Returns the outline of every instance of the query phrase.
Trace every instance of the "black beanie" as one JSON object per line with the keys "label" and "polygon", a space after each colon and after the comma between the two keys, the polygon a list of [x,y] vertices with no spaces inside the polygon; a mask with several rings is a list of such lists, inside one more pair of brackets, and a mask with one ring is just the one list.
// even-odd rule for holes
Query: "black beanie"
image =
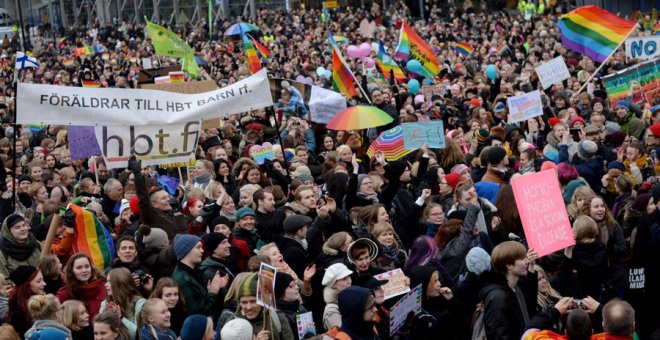
{"label": "black beanie", "polygon": [[38,270],[34,266],[28,265],[21,265],[10,273],[9,278],[17,287],[22,285],[27,282],[28,282],[29,278]]}
{"label": "black beanie", "polygon": [[214,227],[219,224],[223,224],[227,225],[230,229],[233,229],[234,223],[233,223],[226,217],[222,216],[218,216],[212,220],[210,225],[209,226],[212,231]]}
{"label": "black beanie", "polygon": [[500,147],[493,147],[488,151],[488,155],[487,157],[489,165],[496,165],[502,162],[507,155],[506,151],[504,148]]}
{"label": "black beanie", "polygon": [[6,220],[7,227],[10,228],[20,221],[24,221],[24,218],[21,216],[17,214],[12,214],[7,217]]}
{"label": "black beanie", "polygon": [[292,276],[286,273],[281,272],[277,272],[276,274],[274,292],[275,296],[278,300],[282,298],[284,294],[286,289],[294,280]]}
{"label": "black beanie", "polygon": [[227,238],[224,234],[216,232],[212,232],[214,233],[207,234],[203,239],[206,250],[209,254],[213,254],[213,253],[220,243],[221,243]]}

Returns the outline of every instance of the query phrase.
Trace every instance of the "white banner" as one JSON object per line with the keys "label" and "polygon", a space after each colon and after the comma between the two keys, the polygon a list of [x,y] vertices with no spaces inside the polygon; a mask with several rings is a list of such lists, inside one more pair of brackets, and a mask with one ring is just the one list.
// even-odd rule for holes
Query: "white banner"
{"label": "white banner", "polygon": [[190,122],[213,118],[230,114],[244,112],[273,105],[266,69],[262,69],[257,74],[221,89],[200,94],[175,94],[163,91],[109,88],[87,88],[19,83],[17,101],[17,121],[21,124],[56,124],[94,126],[102,124],[108,126],[122,125],[127,126],[159,125]]}
{"label": "white banner", "polygon": [[508,120],[510,124],[527,120],[534,117],[542,115],[543,111],[541,99],[539,90],[534,91],[518,96],[508,98],[507,103],[509,110]]}
{"label": "white banner", "polygon": [[660,35],[651,35],[653,36],[637,37],[630,37],[625,40],[625,52],[627,57],[634,59],[641,59],[645,60],[649,59],[653,59],[659,55],[660,55],[660,49],[658,48],[660,43]]}
{"label": "white banner", "polygon": [[347,105],[345,97],[336,92],[316,86],[311,86],[311,93],[309,101],[309,105],[311,117],[310,120],[317,123],[327,124],[332,119],[337,112],[347,108]]}
{"label": "white banner", "polygon": [[189,161],[194,154],[198,139],[201,121],[190,121],[184,123],[157,125],[123,126],[95,126],[95,136],[108,168],[121,168],[126,167],[133,149],[137,159],[142,160],[142,166],[164,164]]}
{"label": "white banner", "polygon": [[570,74],[564,61],[562,55],[551,60],[536,67],[535,70],[541,82],[544,89],[546,89],[557,83],[561,82],[566,79],[570,78]]}

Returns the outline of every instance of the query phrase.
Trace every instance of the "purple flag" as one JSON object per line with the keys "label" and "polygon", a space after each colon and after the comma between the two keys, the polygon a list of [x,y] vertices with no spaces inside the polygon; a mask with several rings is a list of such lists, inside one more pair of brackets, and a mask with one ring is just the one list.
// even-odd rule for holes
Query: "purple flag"
{"label": "purple flag", "polygon": [[95,136],[94,126],[68,126],[67,128],[69,145],[72,160],[77,160],[93,156],[97,156],[101,155],[101,151]]}

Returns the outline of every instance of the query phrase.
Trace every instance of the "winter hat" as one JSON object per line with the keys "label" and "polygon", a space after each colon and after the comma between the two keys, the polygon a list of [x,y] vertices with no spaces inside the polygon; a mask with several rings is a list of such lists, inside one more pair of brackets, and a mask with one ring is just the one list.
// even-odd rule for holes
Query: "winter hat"
{"label": "winter hat", "polygon": [[210,225],[208,226],[212,229],[216,226],[220,224],[223,224],[227,226],[231,229],[233,228],[233,222],[230,221],[227,217],[223,216],[218,216],[212,220]]}
{"label": "winter hat", "polygon": [[398,178],[403,174],[408,166],[407,162],[401,161],[393,161],[388,163],[389,165],[389,170],[393,177]]}
{"label": "winter hat", "polygon": [[31,177],[27,175],[22,175],[18,177],[18,179],[17,183],[19,184],[24,181],[29,181],[27,182],[32,183],[33,181]]}
{"label": "winter hat", "polygon": [[551,161],[556,164],[559,163],[559,156],[557,151],[555,150],[547,150],[544,152],[544,156]]}
{"label": "winter hat", "polygon": [[208,138],[202,143],[201,144],[204,151],[207,152],[210,148],[219,146],[223,145],[222,144],[219,136],[213,136]]}
{"label": "winter hat", "polygon": [[347,256],[349,263],[354,264],[354,260],[352,253],[353,248],[362,245],[366,245],[368,249],[369,255],[372,262],[377,258],[378,254],[378,247],[375,242],[368,238],[360,238],[351,243],[347,251]]}
{"label": "winter hat", "polygon": [[276,299],[283,298],[285,291],[294,280],[292,276],[286,273],[277,271],[276,274],[274,286],[274,292]]}
{"label": "winter hat", "polygon": [[17,214],[10,214],[5,220],[8,230],[9,229],[19,222],[24,221],[24,218],[21,216]]}
{"label": "winter hat", "polygon": [[254,210],[248,207],[241,207],[241,208],[237,210],[235,215],[237,221],[244,218],[244,217],[251,216],[255,217],[255,213]]}
{"label": "winter hat", "polygon": [[553,128],[556,124],[561,122],[560,118],[552,117],[548,119],[548,122],[551,128]]}
{"label": "winter hat", "polygon": [[325,273],[322,279],[322,285],[324,286],[331,287],[336,281],[344,278],[354,273],[350,270],[344,264],[340,263],[335,263],[326,269]]}
{"label": "winter hat", "polygon": [[489,165],[496,165],[501,163],[507,155],[506,151],[503,147],[495,146],[497,147],[492,147],[488,152],[488,157],[487,157]]}
{"label": "winter hat", "polygon": [[594,125],[589,125],[584,128],[585,135],[595,134],[596,133],[600,133],[600,129]]}
{"label": "winter hat", "polygon": [[167,246],[168,242],[168,237],[167,233],[163,230],[159,228],[153,228],[150,226],[145,224],[141,224],[139,228],[140,235],[143,235],[142,241],[147,249],[161,249]]}
{"label": "winter hat", "polygon": [[502,112],[506,109],[506,105],[504,104],[505,103],[499,102],[495,104],[493,108],[494,113],[500,113]]}
{"label": "winter hat", "polygon": [[609,143],[611,147],[616,148],[622,145],[627,135],[625,132],[619,131],[615,131],[605,137],[605,141]]}
{"label": "winter hat", "polygon": [[360,174],[359,173],[357,182],[358,192],[359,190],[359,189],[363,180],[364,180],[369,177],[367,176],[369,175],[364,174]]}
{"label": "winter hat", "polygon": [[257,292],[257,281],[258,283],[257,273],[253,273],[247,276],[246,276],[244,280],[240,283],[237,295],[237,298],[240,300],[241,297],[250,296],[256,296]]}
{"label": "winter hat", "polygon": [[609,170],[613,169],[617,169],[623,172],[624,170],[625,172],[625,167],[624,163],[615,160],[608,163],[607,169]]}
{"label": "winter hat", "polygon": [[596,103],[600,103],[603,104],[603,99],[599,97],[595,96],[591,101],[591,105],[592,109],[593,107]]}
{"label": "winter hat", "polygon": [[494,203],[496,199],[500,186],[498,183],[490,182],[485,182],[481,181],[474,184],[478,197],[487,199],[492,203]]}
{"label": "winter hat", "polygon": [[629,110],[629,105],[626,100],[620,100],[616,103],[615,108],[618,109],[620,108],[618,107],[623,107],[627,110]]}
{"label": "winter hat", "polygon": [[584,118],[577,116],[576,117],[575,116],[571,122],[570,127],[573,128],[574,128],[576,122],[581,122],[583,126],[586,126],[586,122],[585,122]]}
{"label": "winter hat", "polygon": [[129,205],[129,206],[131,210],[134,215],[138,215],[140,214],[140,210],[139,205],[138,198],[139,197],[135,196],[130,200]]}
{"label": "winter hat", "polygon": [[489,135],[489,132],[485,129],[480,129],[476,131],[475,132],[475,137],[477,138],[478,142],[485,143]]}
{"label": "winter hat", "polygon": [[227,322],[221,330],[220,333],[220,338],[224,340],[253,340],[253,328],[250,322],[244,319],[237,318]]}
{"label": "winter hat", "polygon": [[295,171],[291,173],[292,178],[297,179],[298,179],[303,182],[308,181],[313,181],[313,177],[310,170],[307,166],[303,165],[297,167]]}
{"label": "winter hat", "polygon": [[120,211],[120,215],[126,209],[130,209],[130,204],[129,200],[123,199],[121,200]]}
{"label": "winter hat", "polygon": [[518,151],[521,153],[528,149],[535,149],[535,146],[532,144],[528,142],[521,142],[518,147]]}
{"label": "winter hat", "polygon": [[207,252],[207,253],[212,254],[218,246],[219,245],[227,238],[224,234],[216,232],[214,232],[204,236],[203,241],[204,239],[204,245]]}
{"label": "winter hat", "polygon": [[451,168],[451,172],[456,174],[461,175],[463,172],[468,171],[470,170],[468,166],[464,164],[460,163]]}
{"label": "winter hat", "polygon": [[447,175],[445,175],[445,181],[446,179],[448,185],[453,189],[457,189],[456,188],[461,181],[461,179],[462,179],[460,175],[456,173],[451,173]]}
{"label": "winter hat", "polygon": [[462,221],[464,221],[467,216],[467,211],[463,210],[454,210],[448,215],[447,216],[447,223],[449,224],[451,220],[457,220],[461,221],[460,225],[461,224],[462,225]]}
{"label": "winter hat", "polygon": [[206,315],[194,314],[196,315],[191,315],[186,318],[182,326],[180,334],[180,340],[194,340],[203,339],[206,330],[208,319]]}
{"label": "winter hat", "polygon": [[62,331],[58,329],[54,328],[45,328],[38,331],[36,331],[31,335],[31,339],[38,340],[65,340],[69,339],[69,335]]}
{"label": "winter hat", "polygon": [[175,254],[177,261],[179,261],[183,258],[195,247],[198,242],[200,242],[200,238],[196,236],[187,234],[177,234],[174,238],[173,242],[173,246]]}
{"label": "winter hat", "polygon": [[598,150],[598,147],[596,143],[590,140],[583,140],[578,143],[578,150],[577,152],[579,157],[586,160],[593,158]]}
{"label": "winter hat", "polygon": [[27,282],[32,275],[37,271],[36,267],[29,265],[20,265],[14,270],[9,274],[9,278],[17,287]]}
{"label": "winter hat", "polygon": [[654,137],[660,138],[660,122],[658,123],[656,123],[649,127],[649,130],[656,136]]}
{"label": "winter hat", "polygon": [[466,257],[466,262],[467,270],[475,274],[480,275],[485,272],[491,270],[491,258],[489,254],[483,249],[479,247],[473,247],[468,253]]}
{"label": "winter hat", "polygon": [[314,221],[310,217],[303,215],[292,215],[285,218],[283,224],[284,230],[286,234],[292,234],[303,228],[303,227],[310,224]]}
{"label": "winter hat", "polygon": [[371,275],[361,275],[356,278],[356,279],[352,281],[352,285],[357,286],[363,287],[371,290],[375,290],[375,289],[388,283],[390,281],[388,280],[379,280],[375,278]]}
{"label": "winter hat", "polygon": [[632,205],[632,208],[640,212],[644,213],[646,212],[646,208],[650,199],[652,198],[652,193],[645,193],[637,196]]}
{"label": "winter hat", "polygon": [[557,169],[557,167],[555,163],[551,161],[546,161],[541,164],[541,166],[540,171],[544,171],[547,170],[552,169],[556,171]]}
{"label": "winter hat", "polygon": [[580,187],[588,185],[587,184],[584,180],[580,179],[576,179],[569,182],[562,193],[563,201],[564,199],[565,204],[569,204],[576,189]]}
{"label": "winter hat", "polygon": [[480,107],[481,105],[480,101],[476,98],[472,98],[468,103],[468,106],[473,107]]}

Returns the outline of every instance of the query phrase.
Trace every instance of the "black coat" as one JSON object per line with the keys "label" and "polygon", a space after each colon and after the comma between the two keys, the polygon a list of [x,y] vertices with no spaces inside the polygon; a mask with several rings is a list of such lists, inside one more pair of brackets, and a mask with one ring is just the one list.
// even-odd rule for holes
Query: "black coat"
{"label": "black coat", "polygon": [[559,291],[562,296],[570,296],[579,299],[590,296],[597,300],[600,300],[603,285],[608,276],[608,258],[607,249],[601,241],[597,240],[589,244],[581,243],[576,244],[573,249],[571,258],[565,257],[560,267],[560,270],[553,283],[553,287]]}
{"label": "black coat", "polygon": [[293,269],[296,274],[299,278],[303,278],[305,269],[309,262],[306,251],[301,243],[293,239],[286,237],[280,237],[276,239],[276,243],[282,254],[285,262]]}

